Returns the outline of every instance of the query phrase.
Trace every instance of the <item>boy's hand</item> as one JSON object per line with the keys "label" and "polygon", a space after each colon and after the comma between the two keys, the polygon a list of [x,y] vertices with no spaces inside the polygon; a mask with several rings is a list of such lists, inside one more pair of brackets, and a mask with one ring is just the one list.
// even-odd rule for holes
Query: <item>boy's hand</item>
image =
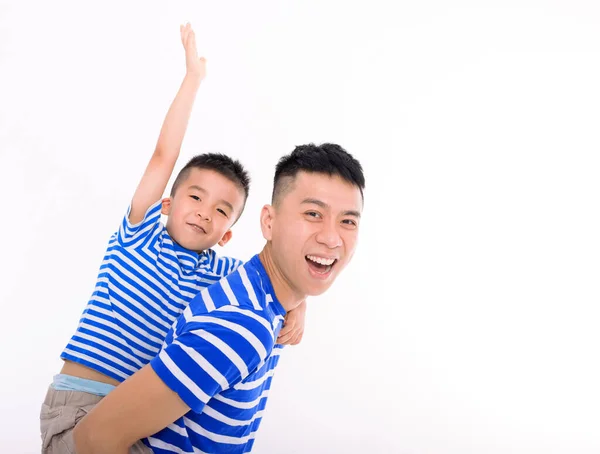
{"label": "boy's hand", "polygon": [[203,57],[198,58],[196,45],[195,34],[189,23],[188,22],[185,26],[181,24],[180,29],[182,43],[184,47],[186,56],[186,66],[187,74],[194,75],[201,80],[203,80],[206,74],[206,59]]}
{"label": "boy's hand", "polygon": [[298,307],[288,312],[285,318],[284,326],[282,328],[277,339],[277,343],[284,345],[295,345],[299,344],[303,336],[305,323],[306,305],[306,301],[303,301]]}

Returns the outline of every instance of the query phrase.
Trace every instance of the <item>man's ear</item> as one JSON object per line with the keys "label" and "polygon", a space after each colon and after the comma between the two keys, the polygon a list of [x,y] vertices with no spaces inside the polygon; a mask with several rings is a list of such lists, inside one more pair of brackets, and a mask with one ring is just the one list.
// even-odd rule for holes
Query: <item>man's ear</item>
{"label": "man's ear", "polygon": [[168,198],[163,198],[162,201],[161,213],[168,216],[170,214],[171,204],[171,198],[167,197]]}
{"label": "man's ear", "polygon": [[262,207],[260,219],[262,233],[265,240],[270,241],[272,238],[272,224],[274,219],[275,211],[273,205],[266,205]]}
{"label": "man's ear", "polygon": [[232,233],[231,229],[226,232],[218,243],[218,245],[222,247],[223,246],[230,241],[232,237]]}

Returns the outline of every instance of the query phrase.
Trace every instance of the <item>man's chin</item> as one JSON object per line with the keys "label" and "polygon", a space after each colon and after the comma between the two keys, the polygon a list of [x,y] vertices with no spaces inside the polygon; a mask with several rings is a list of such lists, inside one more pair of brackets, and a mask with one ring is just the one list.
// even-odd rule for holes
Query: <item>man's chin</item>
{"label": "man's chin", "polygon": [[310,296],[312,297],[319,296],[326,292],[330,288],[334,281],[334,278],[326,282],[312,283],[306,286],[305,291],[306,296]]}

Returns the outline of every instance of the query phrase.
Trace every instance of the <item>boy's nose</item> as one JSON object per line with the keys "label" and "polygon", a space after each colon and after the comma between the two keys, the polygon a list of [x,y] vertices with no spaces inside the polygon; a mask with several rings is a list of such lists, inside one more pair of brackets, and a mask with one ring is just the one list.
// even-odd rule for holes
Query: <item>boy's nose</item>
{"label": "boy's nose", "polygon": [[209,222],[211,221],[211,219],[209,215],[203,214],[203,212],[202,211],[198,211],[197,214],[200,218]]}

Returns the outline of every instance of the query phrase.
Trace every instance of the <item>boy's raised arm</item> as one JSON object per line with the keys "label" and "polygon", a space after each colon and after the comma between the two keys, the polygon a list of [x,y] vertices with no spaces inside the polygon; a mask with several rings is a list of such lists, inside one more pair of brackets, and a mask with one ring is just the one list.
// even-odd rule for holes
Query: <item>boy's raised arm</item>
{"label": "boy's raised arm", "polygon": [[186,57],[186,74],[178,92],[169,109],[162,126],[155,150],[132,199],[129,220],[134,225],[142,220],[148,208],[162,197],[176,163],[185,134],[197,91],[205,76],[206,68],[206,62],[204,58],[198,58],[194,31],[189,24],[180,27],[181,37]]}

